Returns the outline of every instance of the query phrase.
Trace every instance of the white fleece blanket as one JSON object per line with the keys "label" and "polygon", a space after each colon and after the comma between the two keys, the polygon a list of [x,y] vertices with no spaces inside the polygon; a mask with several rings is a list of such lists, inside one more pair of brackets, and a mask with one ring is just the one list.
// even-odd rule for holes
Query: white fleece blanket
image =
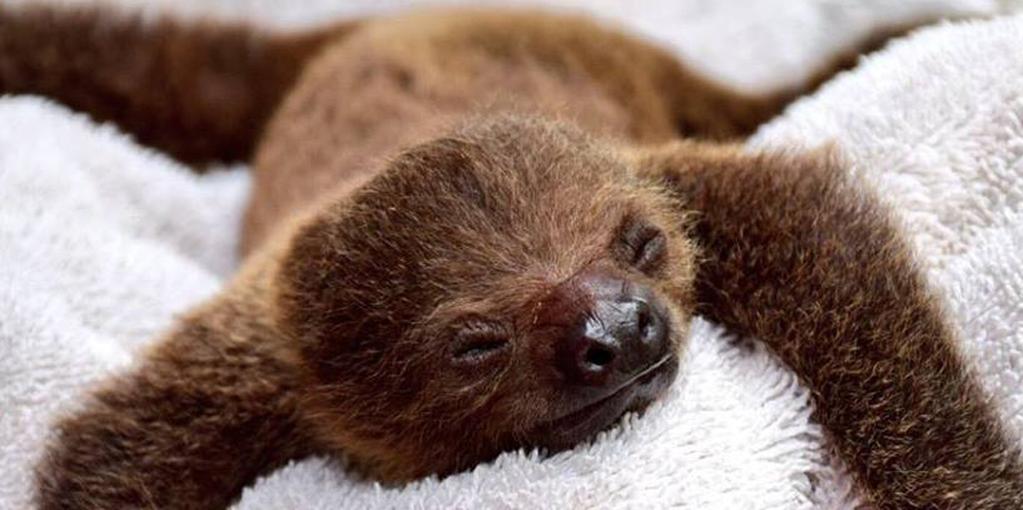
{"label": "white fleece blanket", "polygon": [[[98,126],[54,104],[34,98],[4,98],[0,100],[0,509],[29,507],[32,469],[54,416],[75,408],[89,384],[130,364],[134,353],[185,309],[213,293],[232,269],[237,227],[248,184],[243,168],[202,177],[132,142],[109,126]],[[1023,200],[1023,16],[926,30],[868,60],[761,130],[751,146],[838,143],[868,182],[876,186],[903,218],[934,284],[948,302],[965,344],[1013,431],[1023,432]],[[855,501],[846,476],[831,466],[820,430],[810,421],[808,393],[790,373],[755,343],[736,341],[714,326],[697,319],[681,377],[664,400],[589,444],[547,459],[528,452],[507,453],[493,463],[441,481],[430,479],[397,490],[351,479],[331,461],[309,458],[273,473],[247,489],[236,508],[579,508],[588,507],[779,508],[851,507]],[[994,13],[998,5],[975,1],[909,1],[763,0],[746,10],[740,0],[660,2],[661,10],[627,9],[610,0],[592,4],[602,15],[631,14],[622,20],[676,47],[699,67],[740,86],[754,89],[799,79],[784,62],[808,64],[873,26],[931,13]],[[283,9],[282,20],[299,23],[338,10],[330,2],[314,0],[272,7],[269,0],[217,0],[222,12]],[[733,62],[717,34],[758,42]],[[688,26],[687,36],[670,39],[676,26]],[[198,10],[202,1],[190,0],[175,5]]]}

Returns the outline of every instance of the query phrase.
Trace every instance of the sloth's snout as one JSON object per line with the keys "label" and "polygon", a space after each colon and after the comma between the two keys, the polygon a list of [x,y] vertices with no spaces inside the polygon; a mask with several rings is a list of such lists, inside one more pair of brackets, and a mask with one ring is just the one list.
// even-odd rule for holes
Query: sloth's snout
{"label": "sloth's snout", "polygon": [[666,315],[653,292],[648,288],[637,283],[600,274],[589,274],[578,277],[573,290],[581,295],[575,312],[578,316],[576,322],[557,343],[555,351],[557,369],[562,373],[568,385],[615,389],[669,355],[668,323]]}
{"label": "sloth's snout", "polygon": [[537,430],[537,443],[553,449],[568,448],[612,424],[627,411],[642,409],[664,391],[674,378],[678,368],[674,348],[671,316],[653,289],[611,269],[586,271],[559,285],[540,307],[539,324],[557,332],[546,339],[553,348],[553,363],[558,376],[553,387],[555,394],[551,415]]}

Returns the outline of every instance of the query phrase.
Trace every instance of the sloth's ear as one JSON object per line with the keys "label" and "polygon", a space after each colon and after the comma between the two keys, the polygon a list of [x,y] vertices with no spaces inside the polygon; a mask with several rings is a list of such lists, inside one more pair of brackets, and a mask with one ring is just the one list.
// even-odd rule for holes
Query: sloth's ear
{"label": "sloth's ear", "polygon": [[356,191],[313,206],[276,241],[285,243],[277,259],[271,262],[270,282],[275,324],[282,333],[295,338],[302,346],[325,347],[343,354],[344,349],[355,348],[361,339],[391,337],[402,324],[406,326],[430,298],[429,281],[434,276],[423,267],[423,260],[431,256],[443,258],[445,232],[460,224],[459,215],[468,210],[478,210],[479,205],[466,206],[484,199],[486,194],[472,172],[464,144],[455,140],[440,139],[411,149],[390,162],[379,174]]}
{"label": "sloth's ear", "polygon": [[279,258],[271,263],[269,279],[271,302],[271,317],[275,331],[298,349],[297,353],[321,380],[336,381],[350,367],[373,368],[392,341],[402,338],[402,329],[412,322],[411,315],[418,312],[411,306],[402,306],[404,275],[395,276],[395,268],[404,264],[397,258],[401,248],[388,249],[392,234],[369,218],[348,202],[340,202],[320,209],[293,231]]}
{"label": "sloth's ear", "polygon": [[358,256],[358,251],[351,246],[351,231],[356,228],[343,205],[338,204],[322,208],[307,218],[289,237],[279,259],[275,261],[271,278],[272,308],[273,317],[280,332],[306,343],[318,343],[330,328],[330,324],[345,322],[341,315],[352,307],[343,305],[356,299],[351,284],[359,275],[354,274],[356,264],[351,259]]}
{"label": "sloth's ear", "polygon": [[470,169],[466,145],[456,140],[440,139],[410,149],[393,160],[372,180],[353,193],[316,206],[292,227],[281,256],[275,263],[272,281],[276,321],[282,331],[306,342],[337,342],[340,331],[359,327],[393,296],[414,291],[411,287],[419,277],[415,254],[422,252],[438,234],[433,231],[441,225],[453,223],[452,217],[468,196],[483,196],[482,192]]}

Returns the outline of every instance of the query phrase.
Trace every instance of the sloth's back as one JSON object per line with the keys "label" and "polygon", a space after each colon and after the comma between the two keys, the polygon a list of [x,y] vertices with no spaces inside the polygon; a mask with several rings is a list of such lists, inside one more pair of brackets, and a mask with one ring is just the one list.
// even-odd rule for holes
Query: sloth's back
{"label": "sloth's back", "polygon": [[680,96],[713,110],[717,89],[686,72],[667,52],[582,17],[499,11],[456,11],[425,13],[368,22],[358,30],[328,46],[311,61],[271,121],[256,152],[253,195],[244,230],[244,253],[253,250],[287,217],[325,197],[341,197],[381,170],[387,159],[402,149],[441,135],[479,115],[512,111],[565,119],[617,143],[653,144],[679,136]]}

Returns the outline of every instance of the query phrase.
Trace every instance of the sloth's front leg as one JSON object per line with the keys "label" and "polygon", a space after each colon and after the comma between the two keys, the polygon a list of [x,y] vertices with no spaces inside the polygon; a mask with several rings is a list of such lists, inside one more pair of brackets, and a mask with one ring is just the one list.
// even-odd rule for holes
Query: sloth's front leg
{"label": "sloth's front leg", "polygon": [[988,402],[960,354],[954,334],[887,210],[866,190],[851,180],[837,159],[826,154],[743,154],[738,148],[683,143],[634,155],[640,173],[670,189],[680,206],[696,213],[694,232],[704,256],[697,282],[700,313],[740,333],[755,336],[772,348],[811,388],[816,406],[816,418],[828,430],[839,453],[850,466],[872,502],[882,508],[1023,508],[1023,473],[1018,448],[1010,444]]}
{"label": "sloth's front leg", "polygon": [[229,308],[220,310],[216,306],[206,307],[180,323],[133,372],[112,381],[90,399],[81,412],[59,423],[57,436],[39,469],[37,503],[41,509],[118,509],[122,508],[209,509],[226,507],[255,476],[304,453],[306,446],[294,417],[294,387],[290,368],[260,340],[258,329],[237,323],[246,317]]}

